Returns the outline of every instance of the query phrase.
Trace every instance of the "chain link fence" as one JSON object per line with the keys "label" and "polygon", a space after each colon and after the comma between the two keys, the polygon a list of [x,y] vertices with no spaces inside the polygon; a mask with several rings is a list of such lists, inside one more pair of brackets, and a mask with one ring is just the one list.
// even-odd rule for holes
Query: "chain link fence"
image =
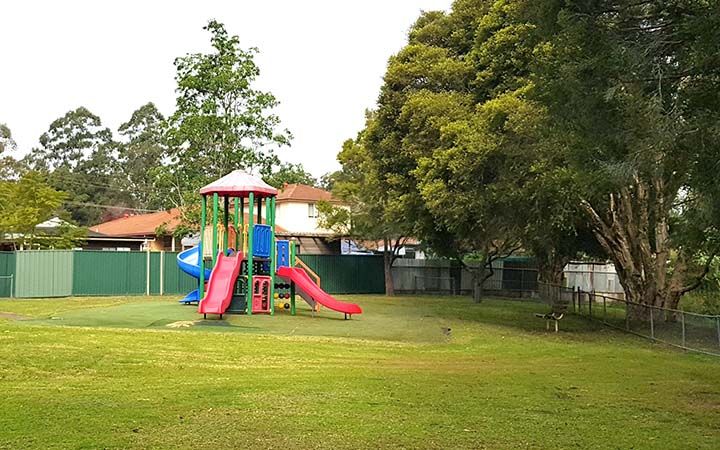
{"label": "chain link fence", "polygon": [[642,304],[606,295],[563,287],[541,284],[539,290],[540,297],[550,304],[561,296],[572,303],[572,311],[576,314],[604,324],[648,339],[691,351],[720,356],[720,315],[708,315]]}
{"label": "chain link fence", "polygon": [[[394,286],[397,293],[437,295],[472,295],[476,278],[480,271],[471,271],[457,264],[447,261],[417,260],[399,260],[392,270]],[[492,271],[488,270],[485,274],[486,278],[482,284],[483,294],[488,296],[524,298],[537,297],[538,284],[537,279],[537,270],[533,268],[510,268],[494,267]]]}

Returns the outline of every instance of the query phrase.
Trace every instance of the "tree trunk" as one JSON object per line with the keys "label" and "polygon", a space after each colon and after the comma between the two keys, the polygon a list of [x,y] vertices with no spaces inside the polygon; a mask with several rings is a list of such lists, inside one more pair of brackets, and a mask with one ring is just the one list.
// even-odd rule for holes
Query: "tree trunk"
{"label": "tree trunk", "polygon": [[538,281],[549,285],[558,286],[562,286],[564,277],[564,268],[568,261],[567,258],[558,256],[555,252],[551,252],[544,255],[538,255]]}
{"label": "tree trunk", "polygon": [[[668,197],[662,179],[655,179],[650,183],[640,179],[636,174],[633,185],[621,189],[619,193],[610,195],[606,213],[603,218],[588,202],[582,202],[582,207],[590,218],[594,234],[603,248],[613,260],[620,282],[624,289],[626,300],[634,303],[661,308],[677,309],[680,297],[702,279],[706,272],[694,277],[696,282],[687,284],[691,277],[688,265],[688,258],[682,248],[672,249],[670,240],[668,220],[670,212],[668,205],[672,203],[672,198]],[[650,308],[645,306],[634,306],[630,312],[634,319],[648,320]],[[673,314],[667,314],[668,320],[673,320]],[[675,259],[670,263],[671,254]]]}
{"label": "tree trunk", "polygon": [[395,292],[392,274],[393,256],[392,251],[389,247],[390,243],[385,239],[385,247],[383,253],[384,274],[385,282],[385,292],[387,296],[394,296]]}
{"label": "tree trunk", "polygon": [[[474,273],[473,280],[473,301],[476,303],[480,303],[482,300],[484,294],[484,290],[483,292],[485,278],[482,274]],[[484,270],[480,271],[484,273]]]}
{"label": "tree trunk", "polygon": [[471,273],[473,274],[473,301],[476,303],[480,303],[484,296],[484,291],[485,283],[493,274],[492,270],[488,270],[488,269],[484,263],[481,267],[477,268],[471,269]]}

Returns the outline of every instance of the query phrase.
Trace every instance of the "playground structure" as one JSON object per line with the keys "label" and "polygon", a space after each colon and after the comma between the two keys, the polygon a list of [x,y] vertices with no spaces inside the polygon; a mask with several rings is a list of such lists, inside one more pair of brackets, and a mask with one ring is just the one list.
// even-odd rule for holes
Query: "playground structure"
{"label": "playground structure", "polygon": [[[363,311],[358,305],[339,301],[324,291],[313,280],[305,269],[296,265],[305,266],[296,254],[295,242],[275,239],[275,202],[278,191],[255,176],[237,170],[201,188],[201,229],[199,246],[181,252],[176,259],[180,269],[198,280],[198,288],[187,295],[180,303],[198,303],[198,313],[221,315],[230,313],[241,314],[274,314],[276,307],[289,310],[291,315],[296,315],[296,298],[298,294],[308,303],[315,313],[321,305],[343,314],[346,319]],[[207,225],[208,197],[212,197],[212,225]],[[222,223],[219,222],[221,197],[222,201]],[[246,224],[245,219],[246,205],[248,219]],[[263,223],[263,208],[265,212],[265,223]]]}

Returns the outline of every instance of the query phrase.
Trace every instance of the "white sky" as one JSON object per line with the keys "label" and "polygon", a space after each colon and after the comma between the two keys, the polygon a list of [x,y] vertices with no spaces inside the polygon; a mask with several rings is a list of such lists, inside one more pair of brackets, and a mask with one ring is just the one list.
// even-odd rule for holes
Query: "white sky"
{"label": "white sky", "polygon": [[295,136],[292,147],[280,153],[282,160],[303,163],[316,177],[338,167],[335,157],[345,139],[355,136],[364,124],[364,109],[374,106],[389,57],[405,44],[408,29],[422,10],[449,9],[452,0],[406,0],[322,1],[318,0],[214,1],[36,1],[5,1],[0,9],[0,123],[6,123],[12,131],[22,155],[38,144],[38,139],[54,119],[79,106],[86,106],[114,131],[142,104],[152,100],[166,116],[174,110],[174,58],[192,52],[209,50],[209,33],[201,29],[211,17],[223,22],[230,33],[239,35],[243,47],[257,46],[261,52],[256,61],[261,69],[258,87],[272,92],[282,102],[277,111],[284,124]]}

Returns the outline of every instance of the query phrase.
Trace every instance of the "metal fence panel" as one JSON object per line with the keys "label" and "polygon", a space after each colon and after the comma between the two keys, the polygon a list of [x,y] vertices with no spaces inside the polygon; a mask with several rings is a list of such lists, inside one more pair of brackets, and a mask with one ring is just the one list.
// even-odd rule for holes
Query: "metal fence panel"
{"label": "metal fence panel", "polygon": [[[150,295],[160,295],[161,291],[160,290],[161,260],[164,255],[160,252],[150,252],[150,278],[149,291]],[[147,283],[147,278],[146,279],[146,285]],[[167,261],[164,262],[167,264]],[[147,274],[145,274],[146,278]]]}
{"label": "metal fence panel", "polygon": [[447,260],[431,260],[397,259],[394,264],[392,270],[393,281],[396,293],[453,293],[460,290],[460,283],[459,278],[460,267],[457,263]]}
{"label": "metal fence panel", "polygon": [[198,287],[198,281],[180,270],[177,264],[177,256],[178,252],[165,252],[164,257],[163,286],[163,290],[164,294],[172,295],[179,294],[184,295]]}
{"label": "metal fence panel", "polygon": [[12,297],[14,294],[14,288],[15,282],[14,278],[15,274],[15,267],[16,261],[15,252],[0,252],[0,297]]}
{"label": "metal fence panel", "polygon": [[68,296],[72,294],[73,276],[73,251],[52,250],[50,251],[25,251],[17,252],[15,258],[15,296],[20,297],[55,297]]}
{"label": "metal fence panel", "polygon": [[331,294],[385,294],[383,260],[382,256],[332,255],[302,255],[301,259],[314,271],[321,277],[321,288]]}
{"label": "metal fence panel", "polygon": [[137,295],[144,294],[146,290],[146,252],[124,252],[90,251],[83,250],[74,252],[75,266],[73,277],[73,284],[72,295]]}

